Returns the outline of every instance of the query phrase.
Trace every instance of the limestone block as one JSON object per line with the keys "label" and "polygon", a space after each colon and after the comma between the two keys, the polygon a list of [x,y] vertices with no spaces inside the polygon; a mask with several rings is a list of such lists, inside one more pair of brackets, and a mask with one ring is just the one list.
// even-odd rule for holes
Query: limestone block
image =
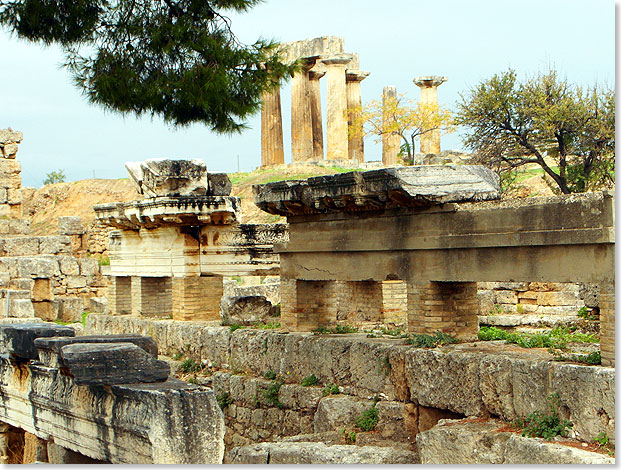
{"label": "limestone block", "polygon": [[570,293],[566,292],[540,292],[537,296],[537,300],[540,306],[575,306],[579,299],[574,295]]}
{"label": "limestone block", "polygon": [[71,237],[62,235],[64,236],[48,236],[40,237],[40,243],[39,250],[41,254],[52,254],[71,253]]}
{"label": "limestone block", "polygon": [[18,150],[18,144],[16,143],[7,143],[9,144],[4,144],[2,147],[2,153],[4,158],[15,158]]}
{"label": "limestone block", "polygon": [[55,298],[55,301],[58,301],[58,306],[59,308],[57,318],[64,322],[77,322],[81,320],[81,316],[84,310],[84,304],[82,299],[74,297],[59,297],[61,296]]}
{"label": "limestone block", "polygon": [[[10,184],[1,184],[5,187],[18,188],[21,186],[21,180],[20,176],[21,170],[21,166],[19,161],[15,159],[0,159],[0,181],[5,182],[10,182]],[[16,180],[20,180],[20,184],[15,185]]]}
{"label": "limestone block", "polygon": [[361,401],[349,396],[340,396],[332,397],[328,396],[321,400],[318,406],[315,414],[313,427],[315,432],[322,432],[338,430],[348,426],[352,426],[355,420],[361,413],[372,405],[372,402],[366,400]]}
{"label": "limestone block", "polygon": [[148,197],[169,196],[195,196],[206,195],[208,186],[206,164],[201,160],[185,160],[153,159],[142,162],[133,162],[125,163],[128,173],[138,192]]}
{"label": "limestone block", "polygon": [[67,276],[66,279],[67,284],[67,288],[72,289],[76,289],[86,287],[87,283],[87,278],[84,276],[76,275],[74,276]]}
{"label": "limestone block", "polygon": [[33,301],[32,303],[34,311],[34,315],[44,321],[56,321],[58,317],[58,308],[53,301]]}
{"label": "limestone block", "polygon": [[91,297],[89,300],[89,311],[93,313],[109,313],[108,301],[108,297]]}
{"label": "limestone block", "polygon": [[226,173],[208,173],[207,177],[208,181],[208,190],[207,194],[214,196],[229,196],[231,191],[232,187],[231,181]]}
{"label": "limestone block", "polygon": [[71,256],[60,256],[58,258],[61,274],[69,276],[78,276],[80,273],[80,267],[79,263],[77,259]]}
{"label": "limestone block", "polygon": [[504,290],[495,292],[496,299],[496,303],[509,304],[518,304],[518,299],[516,293],[512,291]]}
{"label": "limestone block", "polygon": [[0,204],[7,204],[8,202],[8,193],[6,188],[0,188]]}
{"label": "limestone block", "polygon": [[165,381],[170,373],[170,367],[168,363],[153,358],[153,356],[140,347],[129,343],[76,343],[62,346],[60,350],[60,356],[62,363],[66,366],[78,385],[108,385],[132,383],[148,383]]}
{"label": "limestone block", "polygon": [[61,356],[61,349],[65,346],[71,344],[98,343],[96,344],[125,343],[136,345],[157,360],[158,354],[158,346],[152,338],[135,334],[118,334],[116,335],[82,335],[78,337],[69,337],[39,338],[35,339],[35,345],[39,354],[39,360],[48,367],[54,367],[65,366]]}
{"label": "limestone block", "polygon": [[223,297],[220,302],[220,313],[223,325],[231,325],[236,323],[243,325],[251,325],[260,322],[266,322],[270,321],[270,314],[272,309],[272,305],[264,296],[248,296],[244,297]]}
{"label": "limestone block", "polygon": [[599,286],[595,284],[589,283],[579,283],[579,296],[587,307],[590,308],[599,307]]}
{"label": "limestone block", "polygon": [[26,318],[31,318],[35,316],[34,308],[31,299],[10,299],[9,304],[9,317]]}
{"label": "limestone block", "polygon": [[23,139],[23,133],[20,131],[16,131],[10,128],[6,129],[0,129],[0,144],[5,145],[11,143],[20,143]]}
{"label": "limestone block", "polygon": [[522,465],[529,464],[543,465],[550,464],[615,464],[615,459],[611,457],[582,449],[560,444],[547,442],[545,440],[537,438],[526,438],[515,435],[511,435],[506,444],[504,464],[518,464]]}
{"label": "limestone block", "polygon": [[82,258],[78,261],[80,261],[80,274],[83,276],[96,276],[99,272],[99,264],[97,260],[93,258]]}
{"label": "limestone block", "polygon": [[36,324],[32,323],[12,325],[6,324],[0,324],[0,353],[23,359],[38,359],[38,354],[34,344],[35,339],[41,337],[64,336],[74,336],[74,331],[72,328],[65,326],[40,323]]}
{"label": "limestone block", "polygon": [[82,235],[84,232],[84,230],[80,216],[62,216],[58,218],[58,231],[59,235]]}
{"label": "limestone block", "polygon": [[15,277],[24,278],[52,278],[60,275],[59,263],[56,259],[50,258],[36,258],[18,258],[16,261],[16,273]]}
{"label": "limestone block", "polygon": [[9,188],[8,190],[7,188],[7,201],[9,205],[21,204],[23,200],[22,194],[22,190],[17,188],[12,188],[14,189]]}
{"label": "limestone block", "polygon": [[223,463],[238,464],[325,464],[413,464],[419,462],[417,454],[411,451],[387,447],[340,445],[328,446],[321,442],[263,442],[265,443],[233,448],[227,454]]}
{"label": "limestone block", "polygon": [[4,251],[6,252],[6,256],[35,256],[39,254],[39,240],[34,237],[25,237],[21,238],[11,238],[4,240]]}

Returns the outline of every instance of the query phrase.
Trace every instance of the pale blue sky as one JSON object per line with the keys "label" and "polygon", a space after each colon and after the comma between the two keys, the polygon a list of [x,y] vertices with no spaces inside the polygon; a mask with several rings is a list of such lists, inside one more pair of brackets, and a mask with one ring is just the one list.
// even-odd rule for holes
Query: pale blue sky
{"label": "pale blue sky", "polygon": [[[361,68],[372,73],[362,84],[363,101],[379,98],[383,86],[392,85],[410,98],[418,99],[419,89],[411,82],[414,77],[422,75],[444,75],[450,79],[439,88],[439,101],[453,110],[460,95],[480,81],[511,67],[523,78],[545,70],[551,65],[571,81],[587,86],[597,82],[613,86],[615,81],[615,0],[398,0],[381,2],[368,0],[267,0],[245,15],[231,15],[233,29],[243,42],[250,43],[261,36],[281,41],[291,41],[329,35],[344,37],[346,52],[359,53]],[[10,38],[6,32],[0,32],[0,47],[3,63],[0,79],[0,128],[10,127],[24,132],[24,139],[19,152],[24,186],[40,186],[46,174],[53,170],[63,169],[69,179],[126,177],[123,162],[158,157],[204,159],[210,171],[236,171],[239,163],[241,171],[249,171],[260,165],[260,119],[258,115],[248,122],[252,129],[239,136],[218,136],[199,124],[177,131],[158,119],[126,117],[87,104],[65,70],[59,68],[63,55],[55,48],[44,48]],[[285,161],[290,162],[289,115],[289,88],[287,84],[282,91],[285,141]],[[365,142],[366,161],[381,160],[381,147],[370,137]],[[442,138],[442,149],[463,149],[459,132]]]}

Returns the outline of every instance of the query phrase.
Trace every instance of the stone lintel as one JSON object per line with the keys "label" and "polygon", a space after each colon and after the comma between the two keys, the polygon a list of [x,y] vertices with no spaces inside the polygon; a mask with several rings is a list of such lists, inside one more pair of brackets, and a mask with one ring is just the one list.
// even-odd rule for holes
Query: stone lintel
{"label": "stone lintel", "polygon": [[267,212],[287,216],[317,213],[375,211],[401,207],[416,207],[429,206],[451,202],[479,201],[496,199],[500,197],[498,177],[490,170],[481,166],[453,165],[429,166],[393,168],[315,177],[304,180],[271,183],[253,186],[256,206]]}
{"label": "stone lintel", "polygon": [[68,326],[54,325],[47,323],[27,323],[23,324],[0,324],[0,354],[7,354],[14,358],[25,360],[38,359],[38,354],[34,342],[36,338],[61,336],[66,337],[70,337],[75,336],[75,330]]}
{"label": "stone lintel", "polygon": [[422,77],[417,77],[413,79],[414,84],[420,87],[437,87],[448,80],[448,78],[443,76],[420,76]]}
{"label": "stone lintel", "polygon": [[370,74],[370,72],[355,70],[349,70],[349,68],[346,72],[346,81],[349,82],[360,82],[367,78]]}
{"label": "stone lintel", "polygon": [[66,344],[60,348],[60,361],[74,379],[77,385],[109,385],[135,383],[149,383],[166,381],[170,373],[170,366],[167,362],[158,360],[142,348],[132,343],[124,342],[110,342],[106,343],[80,343]]}
{"label": "stone lintel", "polygon": [[323,55],[331,55],[344,52],[344,40],[342,37],[330,36],[321,37],[285,43],[280,44],[279,50],[285,61],[292,62],[300,58],[309,57],[317,57]]}
{"label": "stone lintel", "polygon": [[238,197],[228,196],[179,196],[177,197],[157,197],[123,203],[119,202],[95,205],[93,208],[96,214],[96,218],[106,225],[120,228],[137,230],[141,227],[152,228],[163,225],[186,225],[191,226],[212,224],[217,225],[225,225],[241,222],[241,204]]}

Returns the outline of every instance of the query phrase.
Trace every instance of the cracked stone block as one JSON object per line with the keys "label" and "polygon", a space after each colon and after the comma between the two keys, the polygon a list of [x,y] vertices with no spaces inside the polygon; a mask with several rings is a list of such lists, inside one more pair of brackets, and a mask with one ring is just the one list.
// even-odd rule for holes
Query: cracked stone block
{"label": "cracked stone block", "polygon": [[38,353],[34,343],[34,339],[42,337],[65,336],[74,336],[75,333],[72,327],[39,323],[28,323],[15,325],[9,324],[0,324],[0,354],[9,354],[13,357],[24,359],[38,359]]}
{"label": "cracked stone block", "polygon": [[140,347],[134,344],[122,343],[82,343],[78,344],[71,344],[61,347],[60,357],[63,363],[68,369],[78,385],[111,385],[118,384],[164,382],[169,377],[170,367],[168,363],[153,358],[153,356]]}

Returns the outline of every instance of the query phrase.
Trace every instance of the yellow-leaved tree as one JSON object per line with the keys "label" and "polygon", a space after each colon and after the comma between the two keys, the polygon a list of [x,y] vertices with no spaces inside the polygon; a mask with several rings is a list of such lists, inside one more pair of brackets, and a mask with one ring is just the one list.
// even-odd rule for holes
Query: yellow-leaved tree
{"label": "yellow-leaved tree", "polygon": [[365,105],[349,111],[352,124],[349,131],[355,136],[361,133],[365,135],[376,135],[378,143],[386,135],[398,135],[401,142],[399,157],[403,164],[410,165],[421,163],[415,161],[415,139],[422,135],[438,129],[442,134],[453,132],[454,128],[451,113],[446,109],[436,104],[421,103],[406,99],[402,93],[395,97],[387,97],[383,100],[372,100]]}

